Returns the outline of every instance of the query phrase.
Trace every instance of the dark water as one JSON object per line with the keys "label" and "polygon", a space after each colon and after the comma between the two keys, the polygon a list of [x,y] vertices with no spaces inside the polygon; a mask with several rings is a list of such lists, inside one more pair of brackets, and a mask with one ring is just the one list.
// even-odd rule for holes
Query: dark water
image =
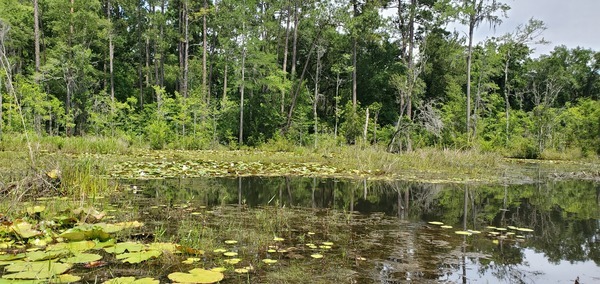
{"label": "dark water", "polygon": [[[258,270],[247,278],[227,277],[224,283],[516,283],[574,283],[578,277],[581,283],[600,283],[600,183],[576,181],[544,182],[521,185],[463,185],[418,183],[397,181],[385,182],[282,177],[272,178],[244,177],[240,178],[184,179],[136,181],[123,181],[133,189],[126,201],[134,207],[139,207],[148,225],[162,228],[164,236],[186,242],[186,237],[181,235],[181,227],[187,224],[162,210],[141,209],[156,203],[171,209],[185,203],[191,208],[207,208],[220,223],[214,227],[217,235],[223,222],[241,222],[244,230],[269,230],[286,237],[286,245],[297,248],[310,241],[332,240],[335,244],[322,260],[317,261],[306,256],[311,253],[300,249],[295,257],[281,257],[277,266]],[[272,216],[280,221],[271,227],[260,227],[261,215]],[[468,236],[455,234],[459,230],[476,230],[482,233]],[[445,229],[427,222],[439,221],[454,228]],[[247,253],[258,259],[265,256],[264,252]],[[224,239],[233,233],[222,229]],[[518,231],[514,228],[530,228],[531,232]],[[488,226],[507,228],[501,231]],[[314,236],[307,236],[308,231],[316,232]],[[202,222],[218,222],[208,218]]]}

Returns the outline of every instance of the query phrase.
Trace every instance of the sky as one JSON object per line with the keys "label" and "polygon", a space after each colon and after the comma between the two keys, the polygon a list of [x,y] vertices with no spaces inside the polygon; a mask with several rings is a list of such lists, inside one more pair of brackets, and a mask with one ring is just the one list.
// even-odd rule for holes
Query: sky
{"label": "sky", "polygon": [[[541,20],[545,23],[547,30],[541,35],[550,43],[546,45],[541,45],[531,46],[535,50],[535,55],[547,54],[559,45],[565,45],[569,48],[581,47],[600,52],[600,0],[501,0],[512,7],[507,13],[508,18],[503,20],[503,23],[494,31],[490,29],[488,24],[481,24],[476,32],[475,37],[476,42],[483,41],[486,37],[501,36],[509,32],[513,32],[518,25],[527,23],[530,18]],[[467,27],[461,26],[455,26],[459,32],[464,32]]]}

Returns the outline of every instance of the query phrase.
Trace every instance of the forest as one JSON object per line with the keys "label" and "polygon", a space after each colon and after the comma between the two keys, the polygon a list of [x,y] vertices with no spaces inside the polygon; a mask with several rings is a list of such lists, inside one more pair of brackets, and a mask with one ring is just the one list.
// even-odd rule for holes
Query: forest
{"label": "forest", "polygon": [[[402,152],[425,147],[467,149],[498,152],[510,157],[531,158],[550,157],[555,153],[564,153],[573,158],[600,155],[600,52],[584,48],[568,48],[558,43],[549,54],[535,55],[535,48],[548,43],[544,38],[545,23],[533,18],[510,33],[476,42],[473,33],[479,29],[495,29],[506,19],[509,5],[498,0],[328,0],[202,0],[0,0],[0,138],[27,133],[44,137],[69,136],[117,137],[132,144],[141,143],[154,149],[209,149],[221,146],[234,148],[272,143],[281,147],[359,144],[380,146],[391,152]],[[464,32],[451,29],[451,25],[460,27]]]}

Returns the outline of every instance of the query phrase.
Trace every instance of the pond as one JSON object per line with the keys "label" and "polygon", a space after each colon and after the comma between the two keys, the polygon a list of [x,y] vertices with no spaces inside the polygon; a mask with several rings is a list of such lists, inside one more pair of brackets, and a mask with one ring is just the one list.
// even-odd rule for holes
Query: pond
{"label": "pond", "polygon": [[[579,181],[549,181],[518,185],[494,185],[434,184],[394,181],[360,181],[308,178],[270,177],[243,177],[239,178],[206,178],[127,181],[131,190],[130,196],[120,200],[138,211],[137,218],[147,223],[151,229],[180,243],[199,248],[218,247],[223,240],[232,239],[238,241],[234,249],[241,254],[244,265],[255,265],[265,258],[279,260],[275,265],[262,265],[246,277],[225,277],[224,283],[353,283],[574,283],[577,278],[582,283],[600,283],[600,183]],[[203,266],[212,267],[214,260],[205,260]],[[315,253],[322,255],[318,260],[310,257]],[[282,237],[282,241],[274,242],[272,237]]]}
{"label": "pond", "polygon": [[[100,238],[114,238],[121,244],[122,255],[116,254],[118,245],[95,242],[97,256],[101,261],[93,265],[78,263],[67,267],[80,283],[101,283],[115,277],[133,276],[138,278],[151,277],[163,283],[170,283],[174,272],[186,272],[196,268],[224,270],[222,283],[572,283],[577,279],[582,283],[600,283],[600,183],[589,181],[540,181],[514,185],[479,185],[311,178],[307,177],[242,177],[236,178],[214,177],[135,180],[119,180],[125,190],[114,195],[96,199],[94,208],[106,213],[105,222],[140,221],[144,226],[133,224],[130,231]],[[160,241],[162,247],[177,243],[177,249],[169,253],[160,253],[150,248],[140,249],[144,254],[155,254],[129,261],[123,255],[132,256],[132,247]],[[57,209],[66,206],[64,200],[46,199],[33,202]],[[95,225],[94,236],[104,236],[103,230],[117,232],[113,227]],[[0,252],[0,266],[11,264],[11,254]],[[76,231],[60,229],[58,236],[66,239],[83,230]],[[43,252],[37,259],[60,257]],[[32,258],[33,253],[21,255],[20,260]],[[96,214],[89,211],[81,216],[87,218]],[[1,279],[0,283],[19,283]],[[9,272],[2,270],[0,274],[6,276]],[[52,220],[65,220],[63,216]]]}

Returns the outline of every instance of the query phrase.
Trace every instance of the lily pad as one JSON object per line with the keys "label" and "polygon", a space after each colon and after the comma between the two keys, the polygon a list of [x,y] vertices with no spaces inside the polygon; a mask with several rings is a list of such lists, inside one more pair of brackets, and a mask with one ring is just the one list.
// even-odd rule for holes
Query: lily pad
{"label": "lily pad", "polygon": [[60,250],[62,251],[35,251],[26,253],[27,257],[26,258],[27,261],[37,261],[53,259],[65,256],[71,253],[68,252],[70,251],[64,250]]}
{"label": "lily pad", "polygon": [[219,272],[202,269],[194,269],[189,271],[189,273],[176,272],[168,275],[168,278],[173,281],[181,283],[215,283],[221,281],[224,277],[223,273]]}
{"label": "lily pad", "polygon": [[452,226],[448,225],[443,225],[439,227],[441,227],[442,228],[447,229],[454,228]]}
{"label": "lily pad", "polygon": [[32,215],[43,212],[46,208],[45,206],[35,205],[37,206],[28,207],[26,208],[27,214]]}
{"label": "lily pad", "polygon": [[226,252],[222,254],[225,256],[232,257],[234,257],[238,255],[238,253],[236,252]]}
{"label": "lily pad", "polygon": [[233,271],[240,274],[248,273],[249,271],[248,269],[244,268],[238,268]]}
{"label": "lily pad", "polygon": [[277,263],[277,260],[269,259],[263,259],[262,262],[266,264],[272,264]]}
{"label": "lily pad", "polygon": [[162,252],[154,250],[148,250],[150,251],[145,251],[126,253],[120,254],[115,257],[125,263],[126,262],[134,264],[135,263],[140,263],[144,261],[148,260],[152,258],[156,258],[162,254]]}
{"label": "lily pad", "polygon": [[231,259],[227,259],[223,261],[228,264],[234,265],[240,262],[242,260],[238,258],[233,258]]}
{"label": "lily pad", "polygon": [[124,251],[131,252],[137,252],[142,251],[145,247],[143,244],[134,242],[125,242],[121,243],[117,243],[115,246],[111,247],[107,247],[103,249],[108,253],[112,253],[119,254],[126,252]]}
{"label": "lily pad", "polygon": [[53,277],[64,273],[72,267],[72,264],[49,262],[24,262],[20,263],[16,263],[5,267],[5,272],[15,272],[17,273],[7,274],[3,275],[2,278],[9,279],[45,279]]}
{"label": "lily pad", "polygon": [[461,235],[465,235],[469,236],[473,234],[472,233],[467,231],[455,231],[455,234]]}
{"label": "lily pad", "polygon": [[323,242],[322,245],[328,246],[332,246],[335,244],[332,242]]}
{"label": "lily pad", "polygon": [[274,239],[272,240],[277,241],[283,241],[286,239],[279,237],[274,237]]}
{"label": "lily pad", "polygon": [[225,272],[227,269],[224,267],[216,267],[209,270],[212,270],[210,271],[219,272]]}
{"label": "lily pad", "polygon": [[135,279],[135,277],[118,277],[120,278],[116,278],[105,281],[103,284],[159,284],[160,282],[161,281],[151,278],[147,278]]}
{"label": "lily pad", "polygon": [[323,255],[318,253],[314,254],[312,254],[311,257],[316,259],[320,259],[323,258]]}
{"label": "lily pad", "polygon": [[225,244],[236,244],[239,242],[235,240],[227,240],[226,239]]}
{"label": "lily pad", "polygon": [[96,247],[96,243],[93,241],[79,241],[77,242],[59,243],[53,244],[48,246],[46,250],[49,251],[61,251],[66,250],[75,253],[85,252],[86,251],[92,249]]}
{"label": "lily pad", "polygon": [[443,222],[435,221],[432,221],[428,222],[429,224],[434,225],[441,225],[445,224]]}
{"label": "lily pad", "polygon": [[14,223],[9,227],[11,231],[15,232],[18,235],[22,238],[26,238],[26,239],[41,235],[43,234],[42,232],[37,230],[33,229],[33,225],[29,223],[24,221],[19,221],[21,222],[16,222]]}
{"label": "lily pad", "polygon": [[219,248],[212,251],[215,253],[222,253],[227,252],[227,250],[222,248]]}
{"label": "lily pad", "polygon": [[[178,249],[176,244],[172,243],[151,243],[147,245],[147,246],[149,250],[155,250],[165,252],[175,253],[179,253],[180,252]],[[200,254],[203,254],[203,250],[202,253]]]}
{"label": "lily pad", "polygon": [[517,228],[518,231],[525,232],[532,232],[535,230],[528,228]]}
{"label": "lily pad", "polygon": [[76,254],[75,256],[68,258],[62,260],[62,262],[75,264],[76,263],[87,263],[95,261],[102,259],[102,256],[97,254],[83,253],[79,253],[81,254]]}
{"label": "lily pad", "polygon": [[181,262],[184,264],[193,264],[194,262],[198,262],[202,259],[198,258],[188,258],[185,260]]}

